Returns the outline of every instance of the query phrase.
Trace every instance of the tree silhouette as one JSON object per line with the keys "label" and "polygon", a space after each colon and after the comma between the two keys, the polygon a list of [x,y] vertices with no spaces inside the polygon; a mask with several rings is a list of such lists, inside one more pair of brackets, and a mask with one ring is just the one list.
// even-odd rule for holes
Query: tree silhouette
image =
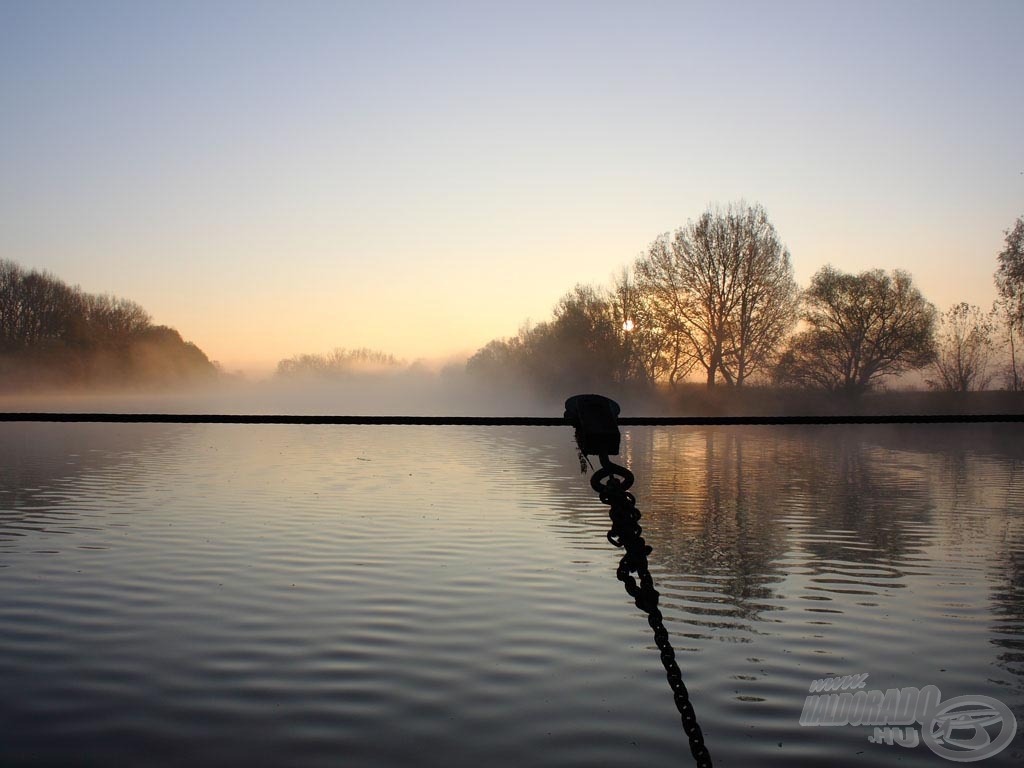
{"label": "tree silhouette", "polygon": [[1024,334],[1024,217],[1019,217],[1011,229],[1006,230],[1005,248],[998,256],[999,265],[995,274],[995,279],[998,295],[997,307],[1005,322],[1006,337],[1010,358],[1007,374],[1007,383],[1012,391],[1021,391],[1024,387],[1024,370],[1018,358],[1020,354],[1021,338]]}
{"label": "tree silhouette", "polygon": [[805,311],[802,318],[809,327],[792,339],[776,370],[776,379],[779,383],[824,389],[855,395],[861,394],[882,378],[929,364],[934,359],[936,311],[914,285],[909,274],[897,270],[890,275],[880,270],[867,271],[856,275],[843,273],[827,265],[813,276],[811,285],[804,295]]}
{"label": "tree silhouette", "polygon": [[136,302],[108,295],[89,294],[68,285],[49,273],[25,269],[12,261],[0,260],[0,385],[8,389],[35,386],[59,386],[73,384],[154,384],[215,375],[216,369],[199,348],[183,340],[176,330],[164,326],[153,326],[149,314]]}
{"label": "tree silhouette", "polygon": [[667,333],[678,339],[677,359],[687,359],[704,371],[708,388],[716,386],[720,378],[729,385],[740,387],[753,375],[768,368],[780,339],[789,331],[795,321],[798,294],[788,253],[762,207],[737,203],[722,209],[709,209],[695,221],[654,241],[636,265],[638,283],[657,308]]}
{"label": "tree silhouette", "polygon": [[994,327],[991,317],[984,314],[978,307],[963,302],[951,307],[941,318],[936,348],[936,354],[932,367],[935,378],[928,381],[929,385],[937,389],[954,392],[963,392],[985,389],[991,381],[992,377],[989,372],[989,363],[993,348],[992,336]]}

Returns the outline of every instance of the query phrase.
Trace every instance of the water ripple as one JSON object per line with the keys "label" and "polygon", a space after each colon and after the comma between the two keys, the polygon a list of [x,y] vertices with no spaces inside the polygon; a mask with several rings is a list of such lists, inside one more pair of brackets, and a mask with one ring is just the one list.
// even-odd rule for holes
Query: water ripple
{"label": "water ripple", "polygon": [[[613,575],[618,553],[604,539],[608,518],[578,470],[569,435],[563,430],[371,427],[5,425],[0,436],[0,692],[0,765],[388,766],[686,764],[690,758],[646,623]],[[868,671],[870,687],[938,684],[944,695],[993,695],[1024,715],[1024,475],[1020,459],[952,427],[924,432],[632,428],[624,433],[623,457],[632,469],[667,625],[718,765],[935,765],[931,752],[870,745],[864,728],[801,729],[798,718],[812,679]],[[1016,765],[1023,756],[1018,742],[985,765]]]}

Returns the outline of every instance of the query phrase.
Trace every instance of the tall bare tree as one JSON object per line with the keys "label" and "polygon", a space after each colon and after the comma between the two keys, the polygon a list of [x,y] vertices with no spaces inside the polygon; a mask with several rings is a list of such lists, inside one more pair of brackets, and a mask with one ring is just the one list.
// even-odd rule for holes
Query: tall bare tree
{"label": "tall bare tree", "polygon": [[624,380],[650,385],[657,381],[666,381],[671,385],[682,379],[693,367],[692,358],[680,356],[681,345],[678,332],[671,321],[666,322],[666,314],[659,311],[657,300],[639,285],[630,269],[626,266],[613,280],[609,295],[612,308],[614,325],[621,330],[623,340],[625,361]]}
{"label": "tall bare tree", "polygon": [[994,326],[991,315],[987,315],[979,308],[964,302],[952,306],[940,319],[935,358],[932,367],[935,378],[928,380],[928,384],[937,389],[954,392],[965,392],[985,389],[993,379],[988,367],[993,350],[993,338]]}
{"label": "tall bare tree", "polygon": [[856,275],[843,273],[828,265],[813,276],[811,285],[804,295],[805,309],[803,317],[809,328],[794,336],[776,371],[778,382],[845,392],[854,395],[862,393],[883,377],[922,367],[933,361],[936,311],[914,285],[910,274],[897,270],[890,275],[880,270],[867,271]]}
{"label": "tall bare tree", "polygon": [[788,253],[762,207],[736,203],[722,209],[709,209],[697,220],[654,241],[636,265],[638,284],[659,310],[661,326],[678,339],[674,358],[703,369],[708,387],[713,387],[721,380],[730,385],[742,386],[751,376],[770,367],[775,349],[796,320],[798,294]]}
{"label": "tall bare tree", "polygon": [[1012,228],[1005,232],[1006,237],[1004,250],[998,256],[999,265],[995,275],[995,279],[998,295],[997,308],[1005,323],[1006,340],[1010,358],[1007,373],[1007,383],[1010,389],[1016,391],[1024,390],[1024,361],[1020,361],[1021,353],[1021,344],[1024,339],[1024,217],[1019,217]]}

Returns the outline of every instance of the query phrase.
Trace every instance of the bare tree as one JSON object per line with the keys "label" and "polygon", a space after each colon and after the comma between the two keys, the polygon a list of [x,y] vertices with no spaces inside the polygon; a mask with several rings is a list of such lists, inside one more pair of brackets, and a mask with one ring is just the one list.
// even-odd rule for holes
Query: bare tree
{"label": "bare tree", "polygon": [[0,347],[7,350],[39,349],[45,346],[65,341],[76,315],[80,313],[81,292],[68,286],[48,273],[34,270],[27,271],[11,261],[2,261],[0,267]]}
{"label": "bare tree", "polygon": [[20,286],[23,270],[14,262],[7,260],[0,260],[0,351],[8,350],[15,347],[15,330],[19,312]]}
{"label": "bare tree", "polygon": [[1022,360],[1022,347],[1024,347],[1024,326],[1016,319],[1013,309],[1013,300],[1000,295],[994,304],[994,312],[1001,321],[999,329],[1003,348],[1007,354],[1003,371],[1006,388],[1012,391],[1024,391],[1024,360]]}
{"label": "bare tree", "polygon": [[614,278],[609,297],[611,302],[614,325],[621,330],[624,347],[625,363],[624,380],[650,385],[663,380],[673,385],[682,379],[692,369],[694,362],[691,358],[682,356],[679,333],[668,314],[660,311],[656,298],[643,290],[627,266]]}
{"label": "bare tree", "polygon": [[989,364],[994,345],[992,337],[995,329],[992,316],[984,314],[978,307],[964,303],[959,303],[950,308],[941,318],[937,341],[936,354],[932,367],[935,377],[927,382],[933,388],[954,392],[965,392],[986,389],[993,378],[989,371]]}
{"label": "bare tree", "polygon": [[754,374],[769,368],[777,345],[795,322],[798,294],[788,253],[762,207],[737,203],[723,209],[709,209],[699,219],[657,239],[635,265],[639,284],[661,313],[661,326],[680,340],[674,356],[704,370],[708,387],[716,386],[720,378],[729,385],[741,386]]}
{"label": "bare tree", "polygon": [[664,339],[665,349],[665,363],[664,377],[671,387],[682,381],[702,361],[697,352],[698,347],[693,343],[693,332],[686,325],[685,319],[690,301],[690,295],[683,282],[681,271],[675,267],[671,237],[666,234],[655,240],[649,247],[648,251],[636,260],[635,273],[639,293],[643,296],[650,313],[648,324],[657,328]]}
{"label": "bare tree", "polygon": [[1006,237],[1004,250],[998,256],[999,265],[995,275],[995,280],[998,294],[997,309],[1004,322],[1005,337],[1010,357],[1007,372],[1007,384],[1012,391],[1024,391],[1024,363],[1020,360],[1022,339],[1024,339],[1024,217],[1019,217],[1012,228],[1005,232]]}
{"label": "bare tree", "polygon": [[816,274],[804,296],[806,330],[793,337],[776,370],[776,378],[779,382],[856,394],[862,393],[883,377],[926,366],[934,359],[935,308],[923,298],[907,273],[895,270],[890,276],[881,270],[866,271],[857,275],[845,274],[827,265]]}

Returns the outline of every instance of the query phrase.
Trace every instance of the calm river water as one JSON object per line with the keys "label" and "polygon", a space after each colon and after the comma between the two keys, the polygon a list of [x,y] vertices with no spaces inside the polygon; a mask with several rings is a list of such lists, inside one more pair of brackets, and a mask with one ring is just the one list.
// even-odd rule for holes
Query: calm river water
{"label": "calm river water", "polygon": [[[614,576],[619,553],[606,542],[607,516],[580,471],[568,428],[539,428],[79,425],[6,424],[0,432],[0,766],[502,766],[693,765],[647,623]],[[872,726],[800,726],[809,684],[822,677],[867,673],[866,691],[935,685],[943,697],[984,696],[1006,704],[1022,726],[1009,746],[980,765],[1019,765],[1024,759],[1024,447],[1018,428],[916,426],[903,428],[632,428],[624,431],[624,461],[636,472],[638,501],[672,640],[716,766],[951,765],[928,747],[869,742]]]}

